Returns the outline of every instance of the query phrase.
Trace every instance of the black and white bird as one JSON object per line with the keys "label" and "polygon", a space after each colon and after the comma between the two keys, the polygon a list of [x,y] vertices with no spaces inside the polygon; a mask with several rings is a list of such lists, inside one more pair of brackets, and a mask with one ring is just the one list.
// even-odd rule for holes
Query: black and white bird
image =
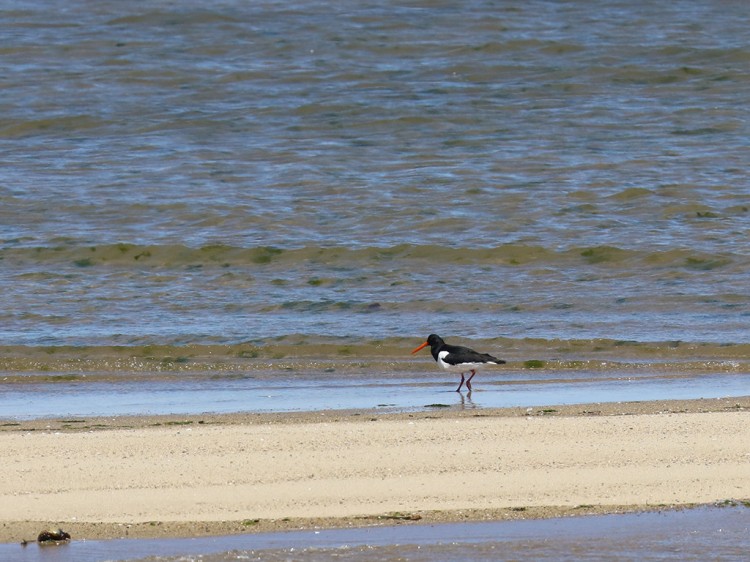
{"label": "black and white bird", "polygon": [[[488,364],[500,365],[507,362],[485,353],[481,353],[466,347],[446,344],[442,338],[435,334],[430,334],[426,341],[410,353],[414,354],[429,345],[431,349],[431,354],[441,368],[448,370],[461,372],[461,381],[456,391],[459,392],[466,381],[467,390],[472,391],[471,381],[479,367]],[[472,374],[465,380],[465,372]]]}

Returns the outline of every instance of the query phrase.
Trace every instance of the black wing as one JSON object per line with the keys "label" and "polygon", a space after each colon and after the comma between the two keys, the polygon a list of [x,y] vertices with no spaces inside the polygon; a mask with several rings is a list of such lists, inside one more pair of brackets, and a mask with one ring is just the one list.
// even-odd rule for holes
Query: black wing
{"label": "black wing", "polygon": [[449,364],[454,365],[465,363],[485,363],[490,362],[500,364],[502,364],[506,362],[489,354],[477,352],[469,348],[459,346],[445,345],[441,351],[448,351],[448,353],[443,359],[443,361]]}

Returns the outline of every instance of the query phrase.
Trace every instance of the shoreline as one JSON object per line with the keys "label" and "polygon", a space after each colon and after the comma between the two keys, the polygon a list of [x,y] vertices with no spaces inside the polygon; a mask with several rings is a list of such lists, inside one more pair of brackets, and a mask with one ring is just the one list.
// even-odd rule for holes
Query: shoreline
{"label": "shoreline", "polygon": [[7,453],[0,462],[0,543],[33,540],[42,529],[61,527],[77,539],[189,537],[309,529],[543,518],[671,509],[728,502],[750,502],[749,397],[728,398],[493,409],[428,408],[417,412],[389,413],[374,410],[175,416],[132,416],[115,418],[0,420],[0,444]]}
{"label": "shoreline", "polygon": [[0,544],[33,543],[41,531],[61,528],[71,534],[73,540],[168,539],[179,539],[228,536],[245,534],[278,533],[302,531],[366,528],[399,525],[437,525],[441,524],[544,520],[548,519],[678,511],[702,508],[724,508],[741,506],[750,509],[750,499],[729,499],[707,503],[656,505],[613,505],[547,506],[435,511],[412,511],[408,513],[399,512],[336,518],[290,518],[261,520],[257,519],[218,521],[160,521],[127,523],[59,521],[12,521],[0,523]]}
{"label": "shoreline", "polygon": [[750,395],[734,397],[621,402],[609,402],[502,408],[446,406],[439,404],[434,407],[426,406],[417,411],[388,411],[381,408],[279,412],[176,414],[70,417],[43,417],[27,420],[0,418],[0,434],[7,432],[66,432],[99,431],[119,429],[137,429],[166,426],[235,425],[303,424],[366,420],[382,420],[457,419],[465,418],[576,417],[694,413],[750,411]]}

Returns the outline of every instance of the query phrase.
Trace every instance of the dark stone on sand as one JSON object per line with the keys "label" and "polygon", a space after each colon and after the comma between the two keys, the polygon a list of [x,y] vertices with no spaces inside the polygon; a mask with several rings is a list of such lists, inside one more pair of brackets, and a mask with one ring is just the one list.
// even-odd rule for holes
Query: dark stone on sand
{"label": "dark stone on sand", "polygon": [[66,542],[71,539],[71,535],[61,529],[44,531],[43,531],[38,535],[37,542],[40,544],[58,544],[62,542]]}

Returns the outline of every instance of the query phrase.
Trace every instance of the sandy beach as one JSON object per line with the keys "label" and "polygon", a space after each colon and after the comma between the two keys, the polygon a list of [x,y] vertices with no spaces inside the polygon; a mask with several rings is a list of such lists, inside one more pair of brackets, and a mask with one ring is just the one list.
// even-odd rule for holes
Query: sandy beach
{"label": "sandy beach", "polygon": [[386,414],[370,411],[105,418],[42,420],[0,423],[0,542],[30,540],[47,527],[62,527],[76,538],[190,536],[317,527],[338,527],[403,522],[425,522],[528,518],[654,509],[729,501],[750,501],[750,397],[725,399],[588,405],[525,409],[465,410],[435,408],[416,413]]}

